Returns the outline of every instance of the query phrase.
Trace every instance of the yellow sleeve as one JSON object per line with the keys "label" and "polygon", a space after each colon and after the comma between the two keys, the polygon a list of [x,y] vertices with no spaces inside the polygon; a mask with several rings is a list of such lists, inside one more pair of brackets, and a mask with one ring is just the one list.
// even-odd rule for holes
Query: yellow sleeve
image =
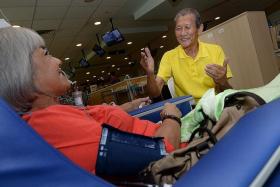
{"label": "yellow sleeve", "polygon": [[[218,59],[217,57],[218,61],[218,64],[222,66],[223,66],[224,61],[225,59],[225,55],[223,50],[219,45],[218,47]],[[227,78],[231,78],[233,77],[229,64],[227,66]]]}
{"label": "yellow sleeve", "polygon": [[159,68],[158,71],[157,76],[163,79],[165,83],[166,82],[167,82],[170,77],[171,79],[172,74],[171,63],[169,59],[170,59],[168,54],[166,53],[165,53],[162,58],[160,62]]}

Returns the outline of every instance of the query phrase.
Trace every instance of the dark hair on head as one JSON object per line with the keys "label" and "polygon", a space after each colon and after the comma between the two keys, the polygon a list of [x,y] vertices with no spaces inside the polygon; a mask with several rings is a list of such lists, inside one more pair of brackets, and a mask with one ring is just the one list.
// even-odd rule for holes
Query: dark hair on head
{"label": "dark hair on head", "polygon": [[176,22],[178,18],[183,16],[191,14],[194,15],[195,19],[196,27],[198,28],[200,27],[202,23],[201,21],[201,17],[199,13],[196,9],[192,8],[187,8],[180,10],[176,15],[174,19],[175,23]]}

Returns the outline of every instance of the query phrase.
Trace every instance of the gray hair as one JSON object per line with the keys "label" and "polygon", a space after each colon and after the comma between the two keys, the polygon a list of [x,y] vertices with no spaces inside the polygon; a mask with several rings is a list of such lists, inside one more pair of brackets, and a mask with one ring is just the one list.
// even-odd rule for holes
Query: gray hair
{"label": "gray hair", "polygon": [[194,15],[195,19],[196,27],[198,28],[200,27],[202,23],[201,21],[201,17],[199,13],[196,9],[192,8],[187,8],[180,10],[176,15],[174,19],[175,23],[176,22],[178,18],[183,16],[191,14]]}
{"label": "gray hair", "polygon": [[7,27],[0,29],[0,96],[16,109],[15,110],[24,112],[29,110],[31,108],[31,104],[34,99],[35,86],[33,82],[33,76],[34,74],[32,62],[32,55],[35,50],[40,47],[45,46],[44,39],[35,32],[29,29],[20,27],[20,28]]}

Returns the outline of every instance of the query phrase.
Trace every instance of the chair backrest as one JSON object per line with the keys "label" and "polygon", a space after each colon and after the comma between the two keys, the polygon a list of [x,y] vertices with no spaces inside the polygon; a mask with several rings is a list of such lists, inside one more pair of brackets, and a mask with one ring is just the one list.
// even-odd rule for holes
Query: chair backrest
{"label": "chair backrest", "polygon": [[[185,175],[181,177],[174,186],[206,186],[210,187],[222,186],[233,187],[250,186],[260,186],[264,185],[269,187],[280,186],[280,178],[279,155],[280,135],[279,137],[280,127],[279,123],[280,99],[271,103],[265,105],[243,117],[225,137],[206,155]],[[11,187],[26,186],[30,187],[45,186],[74,187],[78,186],[89,187],[95,186],[102,187],[112,186],[112,185],[78,167],[47,143],[14,112],[4,101],[0,99],[0,186]]]}
{"label": "chair backrest", "polygon": [[75,187],[79,186],[88,187],[97,186],[103,187],[114,186],[93,175],[74,164],[59,152],[47,143],[7,105],[4,101],[0,99],[0,182],[1,186],[10,187],[26,186],[31,187],[57,186],[62,187]]}
{"label": "chair backrest", "polygon": [[240,119],[234,127],[195,165],[192,169],[179,179],[175,185],[175,187],[188,186],[203,187],[205,186],[210,187],[225,186],[229,187],[260,186],[264,186],[268,187],[275,186],[280,186],[280,120],[279,116],[280,106],[280,99],[264,105],[253,111],[248,113]]}

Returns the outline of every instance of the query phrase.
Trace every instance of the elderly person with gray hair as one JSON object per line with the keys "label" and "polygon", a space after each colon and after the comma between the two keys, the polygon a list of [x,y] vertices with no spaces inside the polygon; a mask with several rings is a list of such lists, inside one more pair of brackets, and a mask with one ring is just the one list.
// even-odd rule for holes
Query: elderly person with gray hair
{"label": "elderly person with gray hair", "polygon": [[78,107],[67,105],[59,105],[57,102],[57,97],[63,95],[70,87],[70,83],[65,74],[60,67],[62,63],[59,59],[50,55],[46,47],[43,39],[35,32],[29,29],[21,28],[6,27],[0,29],[0,88],[0,96],[8,102],[15,110],[21,114],[23,119],[27,121],[45,140],[65,155],[71,160],[83,168],[94,173],[103,123],[108,124],[123,131],[151,137],[164,137],[162,141],[164,143],[166,151],[169,152],[179,147],[180,139],[180,125],[178,121],[173,118],[181,118],[181,112],[172,104],[165,105],[163,111],[173,117],[166,117],[161,126],[148,121],[138,119],[127,114],[124,110],[132,109],[147,99],[137,100],[122,106],[111,106],[101,105],[82,107]]}
{"label": "elderly person with gray hair", "polygon": [[145,48],[144,52],[141,52],[141,64],[147,75],[147,87],[150,97],[153,98],[160,96],[164,84],[171,78],[173,77],[176,96],[192,95],[197,102],[209,88],[215,88],[216,92],[220,92],[231,87],[227,80],[233,76],[227,64],[224,53],[221,47],[217,45],[205,43],[198,40],[199,33],[202,32],[203,28],[200,15],[197,10],[190,8],[185,8],[177,13],[175,17],[175,35],[179,45],[175,48],[165,53],[161,60],[157,76],[154,75],[154,61],[148,48]]}

